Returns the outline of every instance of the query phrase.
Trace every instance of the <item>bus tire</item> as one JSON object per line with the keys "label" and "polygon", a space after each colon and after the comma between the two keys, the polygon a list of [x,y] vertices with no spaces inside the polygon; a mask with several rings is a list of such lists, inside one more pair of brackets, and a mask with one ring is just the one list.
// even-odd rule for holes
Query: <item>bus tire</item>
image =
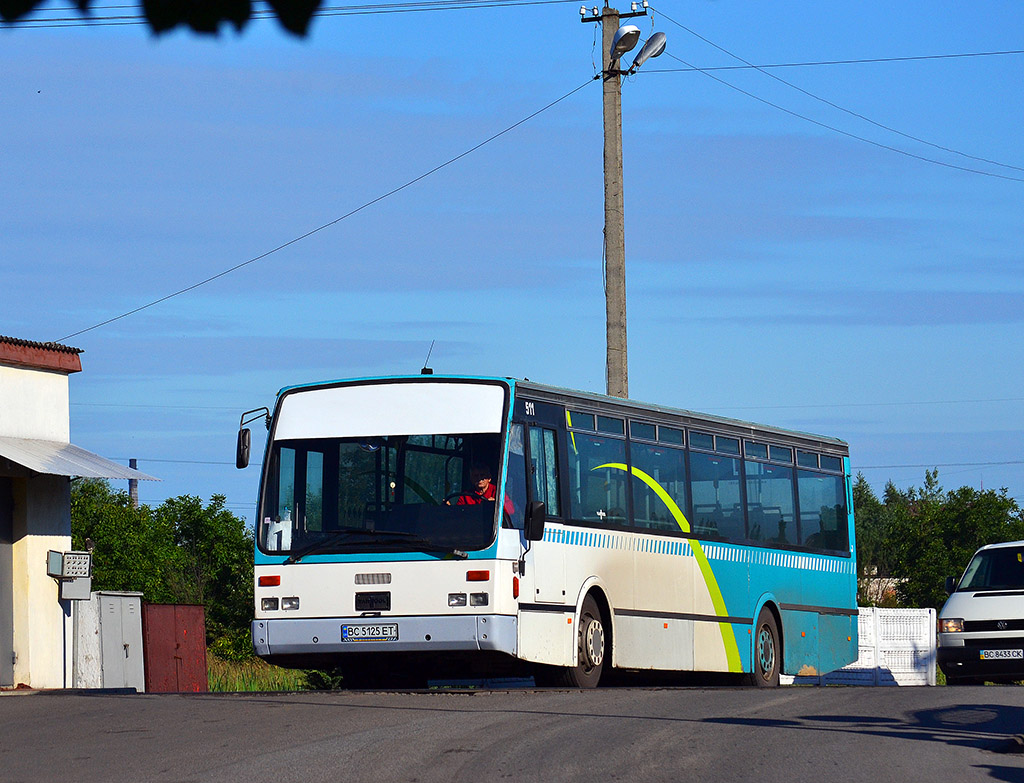
{"label": "bus tire", "polygon": [[780,683],[781,659],[781,639],[775,617],[771,610],[766,606],[761,611],[754,629],[753,670],[750,676],[751,684],[758,687],[777,687]]}
{"label": "bus tire", "polygon": [[535,670],[535,680],[537,685],[543,687],[564,687],[584,689],[597,688],[600,682],[606,658],[606,634],[601,613],[596,602],[591,595],[586,595],[581,610],[577,630],[578,664],[570,667],[538,666]]}

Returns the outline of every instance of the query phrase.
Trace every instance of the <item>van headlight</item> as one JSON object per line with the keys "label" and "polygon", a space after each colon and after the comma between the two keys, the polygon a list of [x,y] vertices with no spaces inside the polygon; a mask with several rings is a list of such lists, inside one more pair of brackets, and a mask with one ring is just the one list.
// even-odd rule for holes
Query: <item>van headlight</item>
{"label": "van headlight", "polygon": [[963,628],[964,622],[962,618],[944,618],[939,620],[939,632],[946,633],[958,633],[963,632]]}

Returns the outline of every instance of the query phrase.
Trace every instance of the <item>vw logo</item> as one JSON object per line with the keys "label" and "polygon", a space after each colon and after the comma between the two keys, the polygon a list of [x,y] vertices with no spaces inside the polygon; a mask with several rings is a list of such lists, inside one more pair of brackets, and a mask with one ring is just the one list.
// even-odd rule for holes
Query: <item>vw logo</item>
{"label": "vw logo", "polygon": [[1008,625],[1007,621],[1003,620],[999,620],[997,623],[997,630],[1003,631],[1007,629]]}

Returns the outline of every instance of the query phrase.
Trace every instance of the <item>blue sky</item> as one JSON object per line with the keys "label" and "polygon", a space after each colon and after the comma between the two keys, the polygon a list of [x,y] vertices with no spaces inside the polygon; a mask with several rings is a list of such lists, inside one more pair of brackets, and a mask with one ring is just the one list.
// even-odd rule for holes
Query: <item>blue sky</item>
{"label": "blue sky", "polygon": [[[755,64],[770,64],[1019,50],[1024,8],[1017,2],[751,3],[662,0],[638,26],[668,34],[668,52],[623,85],[630,391],[634,398],[845,438],[854,464],[880,493],[887,479],[920,486],[925,465],[938,466],[943,486],[1002,487],[1024,499],[1024,466],[1020,463],[1024,426],[1024,208],[1024,153],[1024,55],[782,68],[770,72],[844,109],[951,151],[941,150],[865,122],[753,70],[713,71],[715,77],[677,69],[739,64],[695,34]],[[430,170],[589,81],[595,70],[594,28],[569,3],[470,10],[319,18],[304,41],[263,20],[213,39],[178,32],[154,39],[143,26],[0,30],[0,333],[33,340],[59,339],[246,261],[330,221]],[[139,488],[144,502],[181,494],[226,494],[231,509],[252,519],[258,475],[232,467],[239,412],[272,402],[279,387],[313,380],[418,371],[432,340],[435,371],[509,375],[590,391],[604,390],[601,97],[597,82],[474,153],[326,230],[180,297],[66,341],[83,349],[83,372],[72,377],[72,440],[115,460],[138,457],[140,468],[165,480]],[[1017,181],[949,168],[971,167]]]}

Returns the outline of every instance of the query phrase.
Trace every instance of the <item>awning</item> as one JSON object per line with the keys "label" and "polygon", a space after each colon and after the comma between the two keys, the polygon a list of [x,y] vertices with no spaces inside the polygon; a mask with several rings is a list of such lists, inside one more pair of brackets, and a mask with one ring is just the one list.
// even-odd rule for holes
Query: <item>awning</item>
{"label": "awning", "polygon": [[94,478],[161,480],[157,478],[117,463],[69,443],[48,440],[0,437],[0,456],[37,473],[55,475]]}

